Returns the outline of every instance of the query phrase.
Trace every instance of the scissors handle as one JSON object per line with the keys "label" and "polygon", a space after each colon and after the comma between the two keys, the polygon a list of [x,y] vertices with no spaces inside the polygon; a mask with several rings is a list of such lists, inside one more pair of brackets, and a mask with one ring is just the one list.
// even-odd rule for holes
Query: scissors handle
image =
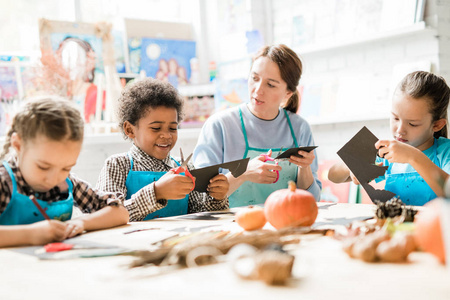
{"label": "scissors handle", "polygon": [[[275,164],[278,165],[278,163],[275,159],[270,156],[266,154],[260,154],[260,156],[264,158],[263,162],[271,161],[275,161]],[[275,171],[277,175],[276,180],[272,183],[276,183],[279,179],[279,171],[277,170]]]}
{"label": "scissors handle", "polygon": [[175,173],[175,174],[179,174],[184,173],[187,177],[191,178],[194,186],[193,187],[191,190],[192,191],[195,187],[195,181],[192,175],[187,168],[187,167],[185,168],[181,166],[179,166],[170,170],[171,171]]}
{"label": "scissors handle", "polygon": [[270,156],[266,154],[260,154],[260,157],[261,155],[264,159],[264,162],[269,161],[275,161],[275,159]]}

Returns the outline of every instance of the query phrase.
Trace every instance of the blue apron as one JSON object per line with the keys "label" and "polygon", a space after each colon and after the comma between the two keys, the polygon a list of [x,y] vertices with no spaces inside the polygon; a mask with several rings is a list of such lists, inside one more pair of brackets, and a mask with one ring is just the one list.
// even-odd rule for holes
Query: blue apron
{"label": "blue apron", "polygon": [[[131,167],[126,180],[127,194],[126,199],[130,199],[133,194],[134,194],[152,182],[159,180],[167,172],[147,171],[133,171],[133,161],[132,156],[128,153],[131,163]],[[185,198],[178,200],[168,200],[165,207],[150,214],[145,217],[144,220],[148,220],[156,218],[175,216],[180,215],[187,214],[188,208],[189,194],[187,194]],[[171,158],[178,166],[180,165],[177,161]],[[180,175],[184,175],[184,173],[180,173]]]}
{"label": "blue apron", "polygon": [[[4,160],[3,165],[6,169],[12,181],[13,188],[10,201],[4,212],[0,216],[0,225],[15,225],[30,224],[45,220],[44,216],[40,212],[28,196],[18,193],[16,180],[12,170],[8,163]],[[73,203],[73,186],[71,181],[66,177],[66,182],[68,185],[68,198],[64,200],[53,202],[49,202],[37,199],[37,201],[51,219],[57,219],[55,220],[65,221],[70,219],[72,215]]]}
{"label": "blue apron", "polygon": [[[438,197],[417,171],[408,172],[404,172],[392,174],[392,167],[396,164],[394,163],[390,164],[385,176],[386,181],[385,185],[385,189],[398,195],[403,202],[408,205],[415,205],[420,206]],[[432,151],[434,155],[432,161],[439,167],[441,167],[440,163],[437,158],[437,142],[435,138]],[[399,166],[405,167],[411,165],[401,164]]]}
{"label": "blue apron", "polygon": [[[264,203],[268,196],[273,192],[280,189],[287,189],[289,180],[297,181],[297,173],[298,169],[296,164],[291,164],[287,161],[282,161],[278,164],[283,168],[279,173],[279,179],[276,183],[268,184],[264,184],[247,181],[242,184],[234,193],[229,196],[229,207],[236,207],[250,205],[260,204]],[[253,148],[249,146],[247,135],[245,127],[241,108],[239,108],[240,118],[246,146],[246,149],[243,158],[249,157],[252,159],[262,154],[266,154],[270,149]],[[282,109],[285,115],[288,123],[293,140],[293,144],[282,148],[287,149],[293,146],[298,147],[298,145],[290,119],[285,109]],[[272,149],[273,152],[281,151],[281,149]]]}

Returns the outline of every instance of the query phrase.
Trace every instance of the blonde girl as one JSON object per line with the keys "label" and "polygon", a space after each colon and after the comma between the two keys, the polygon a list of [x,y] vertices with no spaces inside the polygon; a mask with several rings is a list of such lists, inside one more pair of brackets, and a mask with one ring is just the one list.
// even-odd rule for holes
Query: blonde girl
{"label": "blonde girl", "polygon": [[[82,147],[84,125],[80,112],[67,101],[60,99],[45,98],[39,100],[28,102],[21,111],[16,114],[12,122],[11,128],[7,134],[2,156],[4,160],[0,168],[0,247],[43,244],[54,241],[60,241],[88,231],[107,228],[128,223],[128,213],[122,204],[122,200],[110,194],[96,192],[85,182],[75,177],[70,171],[76,163]],[[87,214],[75,219],[71,219],[74,204]],[[32,202],[31,197],[35,197],[37,205]],[[39,210],[38,205],[44,210],[44,214]],[[44,215],[50,217],[46,221]]]}

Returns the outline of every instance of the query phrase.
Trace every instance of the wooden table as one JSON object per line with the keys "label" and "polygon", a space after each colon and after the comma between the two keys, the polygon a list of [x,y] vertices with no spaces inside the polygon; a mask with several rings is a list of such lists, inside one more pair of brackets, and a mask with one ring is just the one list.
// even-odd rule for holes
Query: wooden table
{"label": "wooden table", "polygon": [[[155,276],[155,267],[146,267],[131,269],[127,267],[135,258],[131,256],[117,256],[63,260],[40,260],[34,256],[21,253],[32,248],[14,248],[0,250],[0,299],[63,299],[67,300],[96,299],[245,299],[384,299],[450,299],[450,272],[429,254],[416,252],[411,254],[409,258],[410,262],[405,264],[367,263],[350,258],[342,251],[340,242],[326,236],[306,235],[292,252],[296,257],[293,272],[294,276],[287,286],[279,287],[267,286],[263,282],[240,279],[232,270],[228,262],[201,267],[178,270]],[[74,240],[80,242],[92,242],[144,247],[154,240],[161,238],[172,229],[180,230],[185,227],[216,226],[230,230],[239,230],[231,215],[223,215],[220,220],[211,221],[170,218],[134,223],[114,229],[86,234]],[[337,226],[332,224],[349,222],[353,218],[373,215],[373,206],[360,204],[338,204],[321,206],[316,226]],[[144,228],[162,228],[163,230],[148,230],[127,234],[123,232]]]}

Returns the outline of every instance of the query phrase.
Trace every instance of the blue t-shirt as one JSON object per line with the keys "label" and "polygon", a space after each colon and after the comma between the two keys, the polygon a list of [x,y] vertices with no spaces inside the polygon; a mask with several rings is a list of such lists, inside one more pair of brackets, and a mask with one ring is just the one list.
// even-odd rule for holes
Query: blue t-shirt
{"label": "blue t-shirt", "polygon": [[[239,113],[239,108],[241,108],[248,139],[249,146],[254,148],[275,149],[282,147],[286,149],[289,147],[295,147],[289,126],[285,115],[281,108],[276,118],[272,120],[263,120],[258,118],[252,114],[246,104],[241,105],[215,114],[208,118],[201,131],[193,156],[194,165],[198,168],[231,161],[243,158],[246,146]],[[299,146],[306,146],[315,145],[310,126],[300,115],[287,111]],[[318,165],[317,153],[315,152],[316,158],[311,165],[312,173],[316,181],[309,187],[308,191],[312,193],[316,199],[320,199],[321,183],[317,177]],[[278,153],[274,153],[273,158]]]}
{"label": "blue t-shirt", "polygon": [[[450,173],[450,140],[444,137],[440,137],[434,141],[437,143],[437,148],[436,150],[437,154],[435,158],[435,155],[432,146],[422,152],[433,162],[436,157],[439,163],[441,168],[441,169],[447,173]],[[402,163],[390,163],[385,159],[381,158],[377,156],[376,162],[382,162],[384,166],[390,166],[392,174],[396,174],[412,172],[417,172],[410,164]],[[378,182],[385,180],[385,175],[377,177],[375,181]]]}
{"label": "blue t-shirt", "polygon": [[[410,205],[423,205],[429,201],[437,197],[435,193],[425,181],[421,175],[409,164],[401,163],[389,163],[386,159],[377,158],[376,162],[382,162],[384,165],[389,167],[385,174],[377,178],[376,182],[386,179],[385,189],[397,194],[404,203]],[[450,167],[450,151],[448,151],[450,147],[450,141],[446,138],[441,137],[434,140],[434,144],[423,152],[430,160],[447,173],[449,173]]]}

